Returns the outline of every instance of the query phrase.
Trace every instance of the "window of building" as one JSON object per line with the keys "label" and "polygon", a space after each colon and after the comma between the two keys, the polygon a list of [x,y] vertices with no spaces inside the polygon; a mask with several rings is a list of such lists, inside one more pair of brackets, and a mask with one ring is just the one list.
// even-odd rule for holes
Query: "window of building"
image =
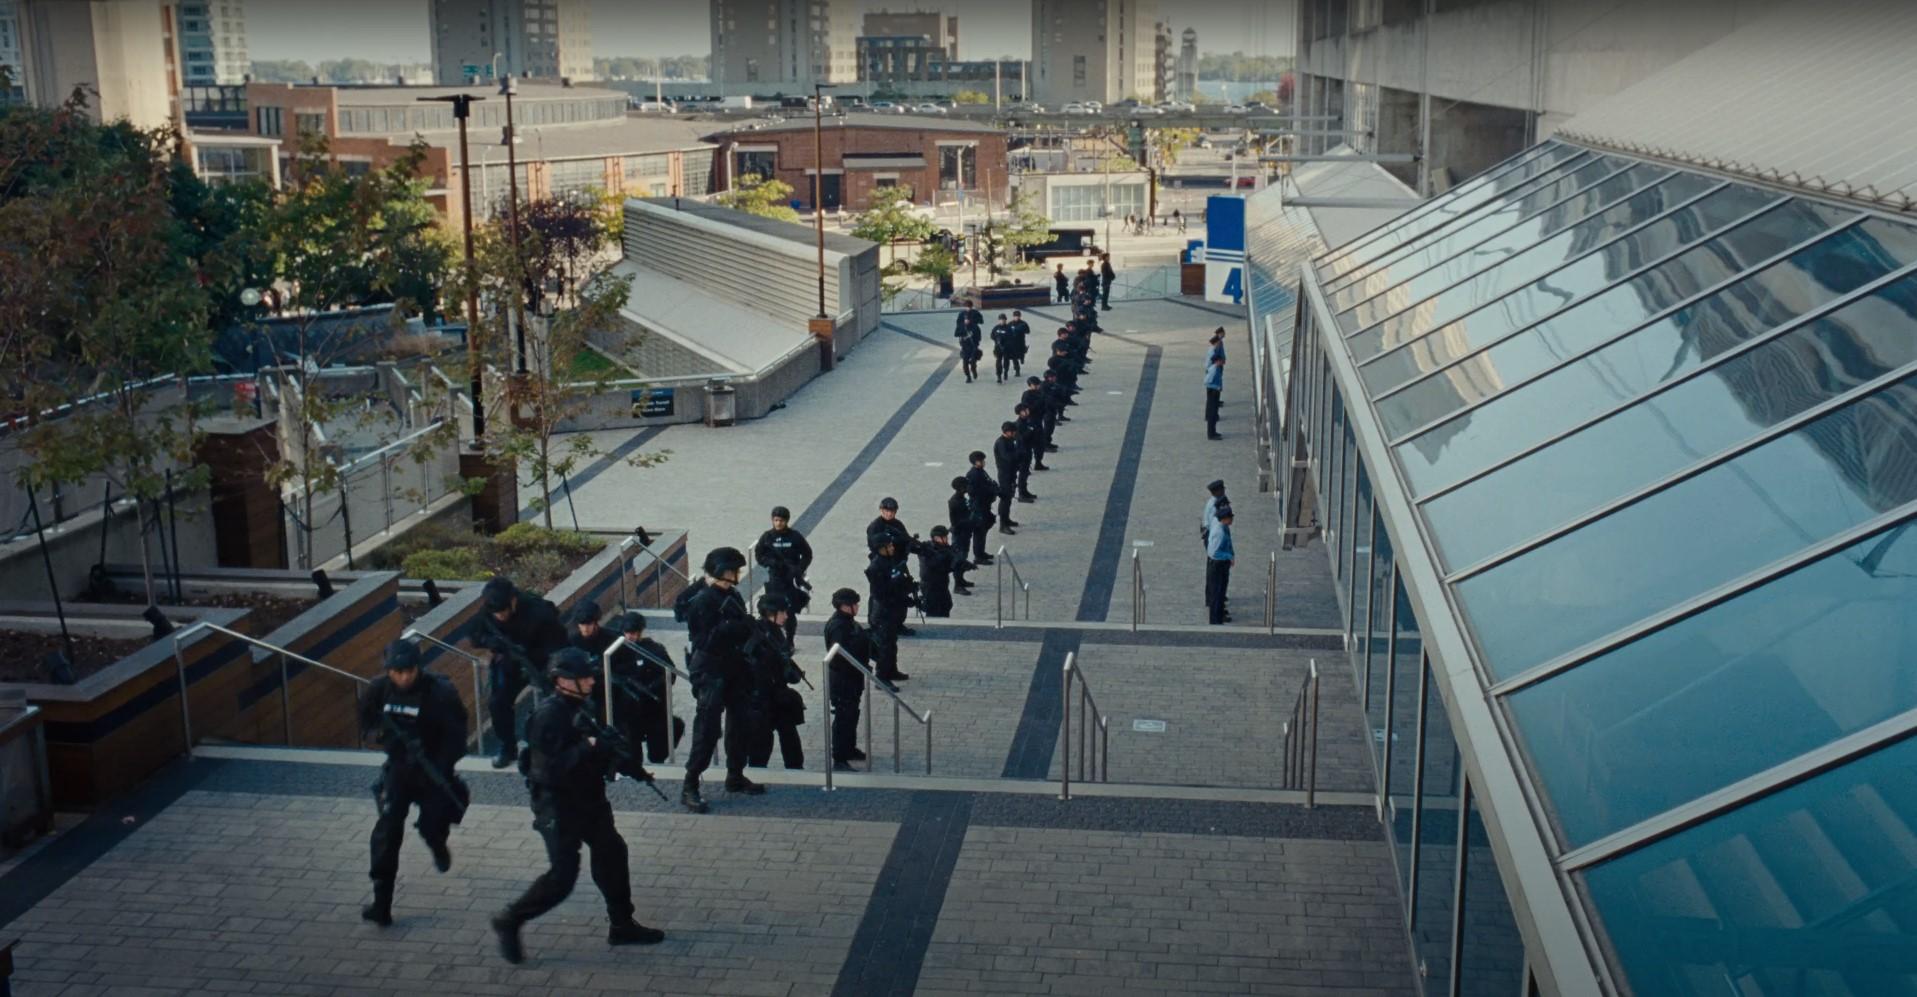
{"label": "window of building", "polygon": [[284,134],[283,123],[283,108],[263,106],[257,109],[257,130],[260,135],[268,137],[279,137]]}
{"label": "window of building", "polygon": [[321,135],[325,133],[325,112],[311,112],[295,111],[295,117],[297,133],[302,136],[311,135]]}
{"label": "window of building", "polygon": [[712,170],[714,159],[710,152],[701,151],[687,154],[683,157],[681,193],[688,196],[701,196],[710,192]]}
{"label": "window of building", "polygon": [[748,152],[742,151],[734,154],[734,182],[748,175],[754,175],[764,178],[771,178],[775,176],[776,162],[776,153],[771,151],[756,151]]}
{"label": "window of building", "polygon": [[1075,86],[1084,86],[1087,82],[1087,58],[1082,55],[1074,55],[1073,60],[1073,82]]}
{"label": "window of building", "polygon": [[939,183],[941,189],[976,189],[978,185],[976,154],[976,146],[942,145],[939,149],[940,156]]}
{"label": "window of building", "polygon": [[653,154],[640,156],[628,156],[623,159],[624,175],[628,182],[643,177],[655,177],[668,175],[670,171],[670,158],[668,154]]}

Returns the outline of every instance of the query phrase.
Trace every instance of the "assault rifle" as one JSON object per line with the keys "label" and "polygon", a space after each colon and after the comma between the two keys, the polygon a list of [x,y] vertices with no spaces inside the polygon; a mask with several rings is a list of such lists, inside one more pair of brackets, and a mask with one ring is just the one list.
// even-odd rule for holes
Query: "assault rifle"
{"label": "assault rifle", "polygon": [[382,709],[381,713],[383,740],[387,737],[393,738],[419,767],[423,769],[429,781],[444,795],[454,808],[453,824],[460,824],[470,802],[470,794],[463,783],[448,779],[427,751],[416,733],[400,726],[391,714]]}
{"label": "assault rifle", "polygon": [[663,801],[669,802],[666,796],[657,786],[651,774],[635,764],[637,756],[633,745],[622,733],[598,720],[587,706],[573,711],[574,727],[587,737],[593,739],[610,753],[610,763],[605,774],[606,781],[615,781],[619,772],[631,766],[646,774],[642,777],[633,777],[645,784]]}

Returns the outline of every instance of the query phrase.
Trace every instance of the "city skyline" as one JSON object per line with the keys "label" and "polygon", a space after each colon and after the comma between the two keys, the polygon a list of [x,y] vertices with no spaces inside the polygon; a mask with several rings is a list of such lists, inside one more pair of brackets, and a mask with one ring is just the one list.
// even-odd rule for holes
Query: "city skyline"
{"label": "city skyline", "polygon": [[[377,0],[348,0],[322,8],[299,0],[249,0],[247,11],[250,55],[256,60],[317,60],[351,58],[398,63],[431,61],[426,0],[396,3]],[[652,57],[705,54],[710,48],[709,14],[705,4],[662,4],[652,0],[592,0],[593,55],[600,57]],[[1159,12],[1177,34],[1189,26],[1198,32],[1201,52],[1283,56],[1293,53],[1294,0],[1210,0]],[[916,3],[911,0],[860,0],[859,11],[942,9],[961,18],[960,59],[1030,58],[1030,0],[966,0],[964,4]],[[353,16],[343,17],[343,8],[353,8]]]}

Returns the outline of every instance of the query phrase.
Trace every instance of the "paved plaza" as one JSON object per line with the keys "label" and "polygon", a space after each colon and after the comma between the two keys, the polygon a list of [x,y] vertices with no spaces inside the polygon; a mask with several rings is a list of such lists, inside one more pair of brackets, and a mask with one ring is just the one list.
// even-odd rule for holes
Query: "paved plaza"
{"label": "paved plaza", "polygon": [[[1388,848],[1370,801],[1373,779],[1361,708],[1348,669],[1322,548],[1282,551],[1274,497],[1259,493],[1243,323],[1199,301],[1123,303],[1109,313],[1051,471],[1032,477],[1040,502],[1014,506],[1020,533],[1003,539],[1030,589],[1030,607],[996,625],[994,571],[980,571],[978,592],[901,644],[902,697],[931,721],[929,775],[925,729],[907,717],[895,732],[891,700],[869,700],[872,766],[825,793],[823,694],[806,687],[805,772],[767,771],[768,796],[730,797],[708,776],[713,814],[693,817],[629,781],[612,787],[618,823],[630,844],[637,917],[669,934],[656,949],[608,949],[602,910],[588,876],[557,911],[526,929],[527,964],[499,961],[485,920],[544,867],[521,780],[472,758],[461,764],[475,803],[453,837],[454,871],[438,876],[416,840],[404,849],[393,927],[383,932],[361,921],[374,754],[212,747],[170,767],[132,798],[93,815],[0,870],[0,943],[17,937],[18,994],[945,994],[1410,994],[1411,974]],[[789,506],[816,550],[813,610],[800,620],[799,657],[817,683],[828,592],[863,585],[864,527],[889,494],[914,532],[928,534],[970,449],[987,450],[1019,387],[963,381],[948,312],[895,314],[841,364],[765,419],[726,429],[685,426],[597,435],[613,455],[573,476],[581,524],[624,532],[636,524],[690,530],[694,564],[710,546],[750,544],[775,503]],[[1109,779],[1059,801],[1066,660],[1088,681],[1109,726]],[[1228,481],[1237,511],[1233,625],[1205,627],[1197,524],[1209,479]],[[1284,728],[1314,660],[1321,666],[1316,807],[1283,784]],[[1208,333],[1222,322],[1232,329],[1223,442],[1204,439],[1201,377]],[[658,637],[680,657],[684,630],[664,611],[648,613]],[[1133,554],[1149,591],[1142,625],[1133,629]],[[1265,629],[1266,568],[1277,553],[1276,627]],[[669,449],[665,465],[637,471],[618,456]],[[669,792],[683,771],[671,762],[653,767]],[[1041,342],[1059,315],[1028,312]],[[681,683],[672,708],[689,721],[692,697]]]}

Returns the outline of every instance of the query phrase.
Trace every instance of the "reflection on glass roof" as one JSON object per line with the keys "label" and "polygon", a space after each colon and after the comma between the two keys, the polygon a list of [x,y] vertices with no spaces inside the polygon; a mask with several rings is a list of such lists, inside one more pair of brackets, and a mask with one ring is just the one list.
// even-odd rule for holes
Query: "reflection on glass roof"
{"label": "reflection on glass roof", "polygon": [[[1434,551],[1460,627],[1526,761],[1561,851],[1568,853],[1631,991],[1641,993],[1917,994],[1917,746],[1917,255],[1917,225],[1824,201],[1550,143],[1428,204],[1410,224],[1374,232],[1367,248],[1317,263],[1332,342],[1342,339],[1370,403],[1344,406],[1388,441],[1429,545],[1394,536],[1400,560]],[[1718,816],[1675,823],[1699,799],[1736,793]]]}

